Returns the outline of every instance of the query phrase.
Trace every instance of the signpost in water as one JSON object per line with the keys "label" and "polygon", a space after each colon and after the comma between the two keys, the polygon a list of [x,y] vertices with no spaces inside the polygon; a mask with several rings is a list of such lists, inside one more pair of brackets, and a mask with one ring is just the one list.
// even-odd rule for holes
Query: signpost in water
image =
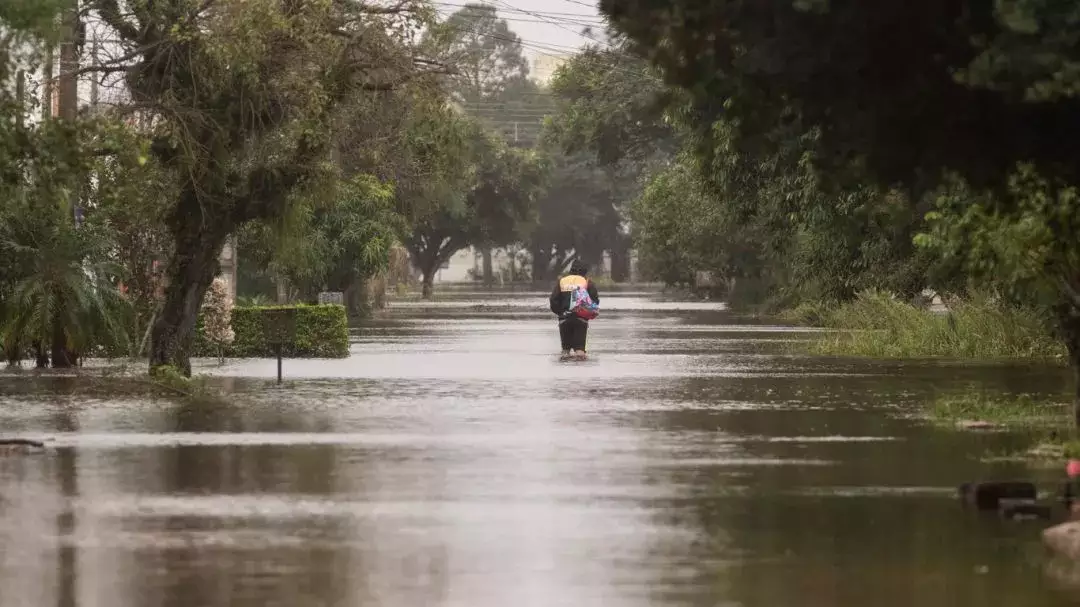
{"label": "signpost in water", "polygon": [[281,309],[274,309],[266,311],[266,322],[265,327],[267,343],[273,347],[277,358],[277,382],[280,386],[282,379],[283,353],[286,344],[292,343],[295,331],[295,310],[285,308]]}

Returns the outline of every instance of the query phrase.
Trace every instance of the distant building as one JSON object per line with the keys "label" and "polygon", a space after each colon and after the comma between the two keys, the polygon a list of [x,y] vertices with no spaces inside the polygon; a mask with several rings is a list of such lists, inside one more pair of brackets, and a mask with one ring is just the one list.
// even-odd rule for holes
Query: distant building
{"label": "distant building", "polygon": [[447,283],[468,282],[472,280],[471,271],[475,271],[479,266],[476,260],[477,254],[475,250],[471,248],[467,248],[457,252],[437,271],[433,282],[440,283]]}
{"label": "distant building", "polygon": [[569,59],[572,55],[566,54],[556,55],[546,54],[536,56],[532,59],[530,69],[530,76],[533,81],[542,86],[547,86],[555,73],[555,71]]}

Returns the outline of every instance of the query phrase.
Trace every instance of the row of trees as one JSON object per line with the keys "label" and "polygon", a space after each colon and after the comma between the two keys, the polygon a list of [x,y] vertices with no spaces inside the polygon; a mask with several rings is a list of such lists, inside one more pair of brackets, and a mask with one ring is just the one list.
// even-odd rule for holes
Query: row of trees
{"label": "row of trees", "polygon": [[[579,256],[594,265],[610,250],[618,272],[627,273],[629,245],[621,203],[630,191],[625,171],[597,162],[587,147],[567,143],[574,119],[569,112],[591,75],[570,69],[551,91],[530,80],[520,40],[490,6],[473,3],[441,22],[426,0],[401,0],[395,3],[177,0],[147,3],[118,0],[50,0],[2,4],[0,15],[0,338],[10,363],[31,354],[40,366],[69,367],[90,354],[147,356],[152,369],[167,365],[189,374],[189,353],[203,297],[220,270],[219,256],[228,239],[238,240],[243,284],[250,294],[284,284],[295,298],[312,301],[321,290],[344,291],[352,310],[361,309],[366,282],[387,267],[393,248],[404,245],[430,297],[436,272],[454,253],[471,246],[485,252],[485,279],[492,280],[491,250],[502,246],[530,252],[532,279],[545,281]],[[80,104],[79,80],[94,92],[109,84],[122,93],[106,103]]]}
{"label": "row of trees", "polygon": [[736,287],[732,296],[787,305],[808,301],[844,301],[871,287],[914,299],[926,288],[961,296],[974,289],[994,291],[1000,298],[1044,309],[1066,344],[1077,379],[1077,424],[1080,420],[1080,207],[1077,202],[1077,146],[1070,136],[1078,119],[1074,64],[1077,6],[1053,0],[858,3],[774,2],[749,7],[694,0],[601,0],[601,10],[610,21],[613,44],[588,50],[564,76],[592,74],[573,83],[586,92],[563,117],[562,142],[580,141],[602,167],[634,174],[639,185],[631,211],[639,256],[645,271],[670,284],[691,284],[697,271],[711,271]]}

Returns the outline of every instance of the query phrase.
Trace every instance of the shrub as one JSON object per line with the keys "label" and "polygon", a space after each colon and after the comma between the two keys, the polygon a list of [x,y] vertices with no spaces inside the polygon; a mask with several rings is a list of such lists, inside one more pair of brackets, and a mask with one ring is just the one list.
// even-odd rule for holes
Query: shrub
{"label": "shrub", "polygon": [[[260,358],[276,356],[276,352],[268,338],[270,310],[290,310],[295,317],[295,331],[291,342],[284,345],[283,356],[290,358],[347,358],[349,351],[349,336],[346,310],[343,305],[323,305],[237,307],[232,310],[231,326],[236,338],[225,349],[226,356],[240,358]],[[200,317],[196,335],[194,355],[200,357],[217,356],[218,348],[207,339],[202,318]]]}
{"label": "shrub", "polygon": [[893,358],[943,357],[981,359],[1010,358],[1049,359],[1064,357],[1064,347],[1055,337],[1045,315],[1036,310],[1019,307],[987,297],[978,297],[954,304],[948,313],[937,313],[916,307],[879,292],[864,292],[854,301],[839,307],[827,317],[825,325],[841,330],[835,334],[823,336],[813,344],[813,350],[822,354]]}
{"label": "shrub", "polygon": [[231,327],[233,304],[229,296],[228,288],[223,279],[219,277],[214,280],[204,299],[201,311],[203,322],[203,335],[209,346],[217,348],[218,352],[223,353],[236,337]]}
{"label": "shrub", "polygon": [[836,305],[828,302],[804,301],[793,307],[779,310],[775,315],[780,321],[803,326],[819,327],[826,325],[834,313]]}

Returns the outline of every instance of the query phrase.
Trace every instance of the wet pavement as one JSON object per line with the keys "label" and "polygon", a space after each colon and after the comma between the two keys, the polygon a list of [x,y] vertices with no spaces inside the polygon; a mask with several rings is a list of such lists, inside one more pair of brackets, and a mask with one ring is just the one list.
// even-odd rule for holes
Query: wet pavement
{"label": "wet pavement", "polygon": [[432,304],[398,303],[385,318],[358,329],[349,360],[285,362],[286,384],[273,386],[276,364],[270,360],[199,362],[198,369],[231,394],[228,406],[65,395],[62,385],[48,395],[16,390],[25,377],[0,376],[0,433],[53,439],[54,447],[41,455],[0,457],[0,606],[384,605],[389,606],[839,606],[1068,605],[1074,595],[1046,576],[1038,534],[1043,524],[1011,524],[967,516],[952,497],[958,482],[984,477],[1037,476],[1049,490],[1057,473],[978,461],[981,453],[1015,447],[1021,439],[1006,435],[959,435],[933,428],[912,415],[938,392],[971,389],[1060,392],[1067,388],[1066,372],[1055,368],[812,359],[791,354],[791,341],[810,338],[809,332],[740,321],[717,304],[668,302],[645,292],[604,296],[602,317],[592,324],[589,361],[559,363],[557,333],[541,293],[465,294]]}

